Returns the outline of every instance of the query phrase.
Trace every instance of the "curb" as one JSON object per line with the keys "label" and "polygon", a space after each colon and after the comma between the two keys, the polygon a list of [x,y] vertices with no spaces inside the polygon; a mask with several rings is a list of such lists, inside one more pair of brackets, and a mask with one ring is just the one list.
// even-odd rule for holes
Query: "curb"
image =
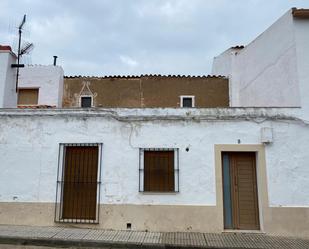
{"label": "curb", "polygon": [[[43,246],[58,247],[87,247],[100,248],[104,247],[109,248],[123,248],[134,249],[138,248],[143,249],[201,249],[205,248],[210,249],[219,249],[219,247],[189,246],[180,245],[162,244],[135,243],[131,243],[108,241],[100,241],[86,240],[88,241],[80,240],[69,240],[48,238],[44,239],[40,238],[35,238],[13,237],[0,237],[0,244],[21,245]],[[224,247],[220,247],[220,249],[229,249]],[[241,248],[232,248],[235,249],[243,249]]]}

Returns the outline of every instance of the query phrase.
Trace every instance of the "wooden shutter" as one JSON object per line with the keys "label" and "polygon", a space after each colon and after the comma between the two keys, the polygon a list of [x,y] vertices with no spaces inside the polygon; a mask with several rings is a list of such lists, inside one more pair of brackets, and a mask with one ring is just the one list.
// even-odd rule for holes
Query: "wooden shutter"
{"label": "wooden shutter", "polygon": [[174,151],[144,151],[144,191],[170,192],[174,191],[175,187],[174,188],[175,183],[174,170]]}
{"label": "wooden shutter", "polygon": [[38,103],[38,97],[39,89],[19,89],[18,92],[18,105],[37,105]]}
{"label": "wooden shutter", "polygon": [[62,219],[75,219],[96,220],[97,195],[97,183],[98,161],[98,146],[67,146],[65,149],[65,170],[64,175],[63,198]]}

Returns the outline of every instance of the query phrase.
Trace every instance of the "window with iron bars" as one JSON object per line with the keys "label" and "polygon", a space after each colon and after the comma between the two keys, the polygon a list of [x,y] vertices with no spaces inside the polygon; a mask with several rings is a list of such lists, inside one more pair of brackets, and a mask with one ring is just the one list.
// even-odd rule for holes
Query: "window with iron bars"
{"label": "window with iron bars", "polygon": [[59,148],[58,170],[57,177],[56,199],[55,208],[55,222],[82,223],[99,223],[100,188],[101,180],[102,143],[60,143]]}
{"label": "window with iron bars", "polygon": [[140,148],[139,153],[139,192],[179,192],[179,149],[175,148]]}

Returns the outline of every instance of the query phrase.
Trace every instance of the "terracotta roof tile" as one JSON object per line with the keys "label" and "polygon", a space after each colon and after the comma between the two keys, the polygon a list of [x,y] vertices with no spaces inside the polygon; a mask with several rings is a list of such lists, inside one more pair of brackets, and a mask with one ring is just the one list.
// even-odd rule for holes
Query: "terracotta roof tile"
{"label": "terracotta roof tile", "polygon": [[8,51],[12,52],[12,50],[10,46],[6,45],[0,45],[0,50],[3,51]]}
{"label": "terracotta roof tile", "polygon": [[246,46],[242,45],[237,45],[230,48],[234,49],[242,49]]}
{"label": "terracotta roof tile", "polygon": [[307,19],[309,18],[309,9],[302,9],[292,8],[292,14],[294,18],[298,18]]}
{"label": "terracotta roof tile", "polygon": [[153,78],[226,78],[225,76],[219,75],[196,75],[198,76],[192,75],[169,75],[151,74],[143,74],[138,76],[132,75],[120,75],[102,76],[84,76],[80,75],[70,76],[64,76],[64,78],[70,78],[68,79],[77,78],[94,78],[99,79],[118,78],[123,78],[127,79],[134,78],[140,78],[144,77]]}
{"label": "terracotta roof tile", "polygon": [[46,105],[18,105],[18,108],[23,109],[45,109],[56,108],[56,106]]}

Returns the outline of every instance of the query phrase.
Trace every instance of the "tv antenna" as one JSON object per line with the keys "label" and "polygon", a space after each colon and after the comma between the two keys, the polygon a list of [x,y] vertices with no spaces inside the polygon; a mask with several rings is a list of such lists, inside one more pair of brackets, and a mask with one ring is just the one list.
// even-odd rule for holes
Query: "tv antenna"
{"label": "tv antenna", "polygon": [[24,64],[20,64],[20,59],[22,56],[22,55],[30,53],[34,47],[33,43],[25,42],[21,47],[21,40],[23,28],[26,22],[26,15],[24,15],[22,20],[18,28],[18,35],[19,33],[18,43],[17,62],[17,64],[14,64],[10,65],[14,68],[17,68],[16,79],[16,93],[18,90],[18,86],[19,72],[19,68],[24,67]]}

